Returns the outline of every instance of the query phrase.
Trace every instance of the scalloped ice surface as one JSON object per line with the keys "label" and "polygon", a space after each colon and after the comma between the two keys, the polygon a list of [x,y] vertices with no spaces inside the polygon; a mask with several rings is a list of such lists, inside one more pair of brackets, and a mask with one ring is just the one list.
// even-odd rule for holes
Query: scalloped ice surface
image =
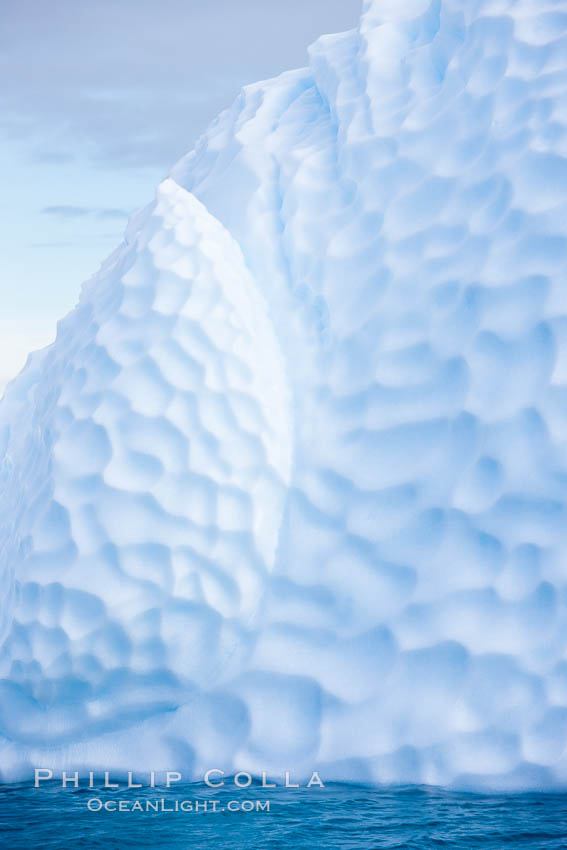
{"label": "scalloped ice surface", "polygon": [[430,783],[492,789],[567,787],[567,14],[563,2],[488,0],[377,0],[365,3],[358,29],[321,39],[310,48],[309,67],[245,89],[159,187],[157,203],[132,219],[123,245],[84,288],[78,308],[60,324],[56,344],[31,357],[23,373],[10,385],[0,410],[0,588],[0,768],[2,779],[16,778],[40,763],[59,769],[162,770],[244,769],[357,781]]}

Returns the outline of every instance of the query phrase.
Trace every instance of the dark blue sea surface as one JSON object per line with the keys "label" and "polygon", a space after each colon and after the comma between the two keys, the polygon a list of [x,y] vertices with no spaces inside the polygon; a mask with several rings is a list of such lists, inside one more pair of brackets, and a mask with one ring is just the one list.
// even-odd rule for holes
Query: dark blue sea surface
{"label": "dark blue sea surface", "polygon": [[[567,795],[537,793],[506,795],[487,795],[453,792],[429,787],[379,788],[334,784],[322,789],[265,789],[255,786],[240,791],[232,785],[215,791],[201,784],[181,785],[173,789],[154,788],[107,790],[98,788],[62,789],[60,784],[50,783],[38,789],[25,784],[0,786],[0,847],[12,850],[55,850],[73,848],[151,848],[158,850],[205,848],[241,848],[245,850],[314,848],[358,850],[377,848],[483,848],[529,848],[547,850],[567,847]],[[255,810],[259,800],[264,810]],[[195,812],[195,801],[201,804]]]}

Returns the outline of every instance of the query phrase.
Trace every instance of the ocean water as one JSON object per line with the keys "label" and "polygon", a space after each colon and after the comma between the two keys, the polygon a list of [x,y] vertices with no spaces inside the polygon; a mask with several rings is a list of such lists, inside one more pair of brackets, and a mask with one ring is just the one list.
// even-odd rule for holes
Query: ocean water
{"label": "ocean water", "polygon": [[[213,847],[261,850],[265,848],[341,848],[345,850],[371,850],[375,848],[454,848],[492,850],[499,848],[530,848],[542,850],[567,847],[567,795],[541,793],[494,795],[454,792],[428,787],[380,788],[334,784],[322,789],[265,789],[258,787],[238,790],[232,785],[214,791],[201,784],[182,785],[170,790],[143,788],[138,790],[62,789],[59,784],[49,783],[38,789],[25,784],[0,787],[0,846],[16,850],[58,850],[64,848],[153,848],[161,850]],[[181,811],[180,803],[192,803],[192,810]],[[132,812],[134,801],[143,809]],[[256,800],[261,802],[263,810],[256,810]],[[195,801],[201,804],[195,812]]]}

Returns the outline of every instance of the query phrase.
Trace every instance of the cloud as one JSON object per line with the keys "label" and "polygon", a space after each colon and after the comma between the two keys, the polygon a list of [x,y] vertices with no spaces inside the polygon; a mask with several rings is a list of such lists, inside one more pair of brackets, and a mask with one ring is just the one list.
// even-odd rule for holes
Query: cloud
{"label": "cloud", "polygon": [[126,219],[131,214],[127,211],[119,208],[90,208],[79,206],[62,204],[64,205],[53,205],[44,207],[41,211],[43,214],[70,219],[82,218],[91,216],[106,220],[113,219]]}
{"label": "cloud", "polygon": [[97,217],[101,219],[123,219],[127,218],[131,213],[123,209],[117,208],[103,208],[96,211]]}
{"label": "cloud", "polygon": [[34,162],[35,161],[42,164],[53,165],[67,165],[75,161],[74,155],[67,152],[57,151],[40,151],[33,155]]}
{"label": "cloud", "polygon": [[91,211],[83,207],[71,205],[53,205],[51,206],[44,207],[42,211],[44,214],[57,216],[65,218],[77,218],[87,216]]}
{"label": "cloud", "polygon": [[40,248],[55,249],[66,248],[71,247],[73,243],[69,241],[59,241],[52,240],[46,241],[31,242],[30,246],[34,248]]}
{"label": "cloud", "polygon": [[2,0],[2,33],[0,37],[0,74],[7,83],[0,96],[0,123],[6,136],[43,143],[46,150],[56,151],[52,162],[65,161],[57,151],[82,151],[99,167],[169,167],[192,146],[196,137],[224,106],[229,106],[242,85],[306,63],[306,46],[323,32],[340,31],[356,25],[362,0],[287,0],[280,2],[257,0],[160,0],[159,9],[154,0],[93,0],[83,3],[72,0]]}

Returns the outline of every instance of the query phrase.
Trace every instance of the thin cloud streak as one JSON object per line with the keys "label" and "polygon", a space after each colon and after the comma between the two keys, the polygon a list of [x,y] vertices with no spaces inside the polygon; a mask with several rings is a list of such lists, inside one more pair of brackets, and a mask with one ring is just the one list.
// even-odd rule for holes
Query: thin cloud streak
{"label": "thin cloud streak", "polygon": [[124,209],[116,208],[89,208],[72,205],[52,205],[43,208],[41,211],[43,214],[72,219],[77,218],[83,218],[89,216],[94,216],[100,219],[106,220],[111,219],[127,219],[130,213]]}

